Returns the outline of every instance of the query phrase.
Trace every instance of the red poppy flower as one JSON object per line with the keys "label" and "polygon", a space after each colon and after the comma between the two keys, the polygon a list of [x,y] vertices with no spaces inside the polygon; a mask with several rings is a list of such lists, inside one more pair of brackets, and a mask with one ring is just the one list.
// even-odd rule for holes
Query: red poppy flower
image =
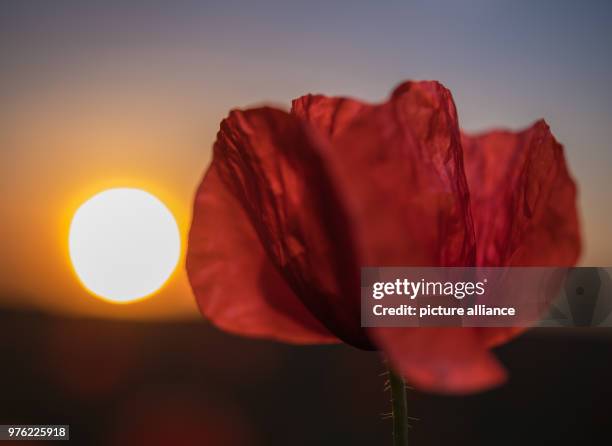
{"label": "red poppy flower", "polygon": [[580,249],[575,186],[567,171],[562,150],[542,120],[523,132],[497,131],[477,136],[461,134],[451,93],[438,82],[406,82],[399,86],[385,103],[373,105],[350,99],[308,95],[294,101],[290,113],[267,107],[232,112],[222,123],[214,148],[214,158],[196,195],[187,259],[187,273],[202,313],[220,328],[247,336],[270,338],[295,343],[330,343],[342,341],[360,348],[382,350],[395,369],[416,386],[430,391],[465,392],[483,389],[502,382],[506,373],[487,348],[514,335],[513,329],[449,328],[361,328],[360,323],[360,266],[494,266],[515,265],[574,266]]}

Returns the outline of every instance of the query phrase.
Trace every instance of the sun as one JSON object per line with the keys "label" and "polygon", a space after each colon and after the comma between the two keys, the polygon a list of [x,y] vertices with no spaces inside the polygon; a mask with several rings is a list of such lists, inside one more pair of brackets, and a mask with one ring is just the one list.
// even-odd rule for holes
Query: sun
{"label": "sun", "polygon": [[159,290],[172,274],[178,262],[181,248],[180,236],[176,220],[169,210],[158,198],[143,190],[131,188],[112,188],[99,193],[88,200],[79,207],[72,219],[69,232],[69,254],[74,269],[83,286],[95,296],[117,303],[128,303],[148,296]]}

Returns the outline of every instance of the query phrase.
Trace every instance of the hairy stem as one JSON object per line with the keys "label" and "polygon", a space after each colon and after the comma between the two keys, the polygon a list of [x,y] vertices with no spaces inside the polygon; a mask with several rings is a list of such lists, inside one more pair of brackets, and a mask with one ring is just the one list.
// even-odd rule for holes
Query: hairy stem
{"label": "hairy stem", "polygon": [[408,424],[406,388],[405,383],[403,378],[395,373],[390,367],[389,370],[389,379],[392,397],[393,438],[393,446],[408,446]]}

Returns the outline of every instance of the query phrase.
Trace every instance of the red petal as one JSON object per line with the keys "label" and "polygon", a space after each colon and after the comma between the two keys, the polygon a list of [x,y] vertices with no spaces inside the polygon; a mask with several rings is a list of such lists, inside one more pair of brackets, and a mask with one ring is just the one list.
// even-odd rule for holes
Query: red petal
{"label": "red petal", "polygon": [[307,95],[296,99],[292,103],[292,108],[291,112],[319,130],[327,137],[334,137],[343,133],[353,120],[363,111],[373,108],[362,102],[348,98],[336,97],[328,97],[321,95]]}
{"label": "red petal", "polygon": [[[472,211],[477,241],[477,264],[483,266],[574,266],[580,253],[580,235],[576,204],[576,187],[567,170],[562,147],[554,138],[545,122],[540,121],[522,132],[495,131],[475,136],[463,135],[466,172],[471,194]],[[520,326],[495,329],[482,329],[480,333],[487,345],[498,345],[524,331]]]}
{"label": "red petal", "polygon": [[545,122],[540,120],[530,128],[520,132],[496,131],[476,136],[463,135],[466,172],[471,193],[472,213],[474,220],[477,242],[477,264],[483,266],[573,266],[577,261],[580,251],[580,235],[576,204],[576,187],[567,170],[562,147],[554,138]]}
{"label": "red petal", "polygon": [[[307,96],[294,101],[292,112],[314,126],[331,141],[333,148],[323,154],[351,215],[362,265],[466,266],[474,264],[475,244],[469,205],[469,194],[463,168],[463,157],[455,108],[450,93],[436,81],[400,85],[387,103],[377,106],[364,104],[350,99],[328,98],[321,96]],[[486,348],[476,329],[420,328],[416,329],[376,328],[368,331],[375,342],[401,373],[420,388],[433,391],[466,392],[485,388],[502,382],[506,374]]]}
{"label": "red petal", "polygon": [[316,127],[331,140],[333,150],[325,151],[325,160],[347,207],[355,227],[362,265],[386,265],[452,266],[471,264],[474,251],[474,238],[469,209],[469,196],[463,170],[460,136],[454,104],[450,93],[437,82],[408,83],[397,88],[388,102],[374,106],[347,99],[307,96],[294,101],[292,112]]}
{"label": "red petal", "polygon": [[227,331],[249,336],[270,338],[295,343],[325,343],[337,341],[310,313],[292,291],[266,255],[254,229],[236,198],[230,193],[219,177],[218,163],[214,160],[197,192],[187,254],[187,270],[191,285],[202,313],[216,325]]}
{"label": "red petal", "polygon": [[[338,200],[319,155],[322,146],[308,132],[299,119],[284,112],[268,108],[233,112],[222,124],[215,147],[214,167],[228,192],[223,198],[232,197],[236,208],[241,210],[242,226],[248,227],[257,249],[249,245],[247,256],[266,257],[267,270],[279,273],[278,282],[282,282],[328,330],[345,341],[360,347],[371,347],[360,326],[359,307],[359,275],[350,230],[342,205]],[[199,282],[205,286],[214,286],[207,281],[219,281],[223,270],[232,270],[235,256],[246,248],[239,240],[230,239],[213,254],[221,259],[216,276],[210,274]],[[283,289],[276,283],[269,284],[268,273],[254,282],[267,284],[267,294],[279,302],[286,298],[276,296],[276,289]],[[202,227],[205,217],[201,205],[195,204],[202,217],[194,221],[194,229],[204,236],[213,232]],[[209,268],[204,261],[191,267],[191,276]],[[202,292],[198,298],[207,303],[211,298]],[[222,233],[216,228],[221,237],[238,229],[225,229]],[[293,319],[310,321],[301,313]],[[253,268],[245,261],[242,270]],[[225,319],[228,325],[234,324],[229,317]],[[234,303],[240,308],[242,297]],[[235,276],[229,276],[228,281],[238,280]],[[205,184],[200,194],[208,190]],[[258,327],[261,332],[269,329]]]}
{"label": "red petal", "polygon": [[411,329],[389,328],[376,328],[370,330],[375,339],[384,347],[384,351],[394,369],[420,390],[447,393],[468,393],[496,386],[504,382],[507,377],[504,369],[485,347],[475,331],[467,328],[417,328]]}

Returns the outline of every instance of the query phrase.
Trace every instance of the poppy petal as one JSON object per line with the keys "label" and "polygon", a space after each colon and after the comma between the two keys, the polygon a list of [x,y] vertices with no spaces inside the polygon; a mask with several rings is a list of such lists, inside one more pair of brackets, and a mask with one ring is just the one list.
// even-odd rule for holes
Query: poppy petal
{"label": "poppy petal", "polygon": [[580,251],[580,234],[576,203],[576,187],[567,169],[561,145],[557,142],[544,121],[538,121],[528,129],[519,132],[495,131],[475,136],[463,135],[462,141],[464,149],[466,172],[471,194],[472,211],[477,241],[477,264],[481,266],[573,266],[577,261]]}
{"label": "poppy petal", "polygon": [[[407,82],[396,89],[388,102],[380,105],[369,105],[349,99],[308,96],[294,100],[292,112],[314,126],[331,141],[331,150],[324,155],[352,218],[362,264],[374,266],[465,266],[474,264],[475,243],[470,211],[467,183],[463,169],[463,157],[455,108],[450,92],[437,82]],[[375,328],[368,330],[374,341],[406,377],[417,385],[429,390],[463,392],[490,387],[502,381],[506,373],[488,352],[476,328],[437,329]]]}
{"label": "poppy petal", "polygon": [[474,238],[469,208],[469,195],[463,169],[459,130],[455,108],[450,92],[437,82],[406,82],[398,87],[387,102],[380,105],[370,105],[350,99],[315,96],[305,96],[294,101],[292,112],[312,125],[329,138],[332,148],[325,153],[326,162],[350,214],[359,246],[362,265],[381,266],[465,266],[473,262]]}
{"label": "poppy petal", "polygon": [[352,232],[347,220],[343,204],[338,198],[320,156],[327,142],[318,140],[301,120],[283,111],[266,107],[243,111],[234,111],[222,123],[215,147],[215,161],[220,178],[246,215],[267,257],[293,292],[310,312],[332,333],[346,342],[362,348],[371,348],[368,338],[360,326],[359,309],[359,272],[353,250]]}
{"label": "poppy petal", "polygon": [[[576,187],[568,172],[563,154],[562,146],[557,142],[544,121],[538,121],[528,129],[518,132],[494,131],[474,136],[462,135],[467,179],[470,187],[472,210],[477,241],[477,266],[573,266],[577,261],[580,251],[580,234],[576,203]],[[486,345],[495,346],[505,342],[524,331],[521,327],[480,329],[480,333]]]}
{"label": "poppy petal", "polygon": [[497,386],[506,380],[505,370],[483,344],[475,331],[467,328],[375,328],[370,330],[377,343],[381,346],[394,369],[420,390],[443,393],[464,394]]}
{"label": "poppy petal", "polygon": [[254,229],[239,202],[229,191],[219,176],[218,161],[214,160],[197,192],[187,254],[187,270],[189,279],[201,312],[216,325],[227,331],[248,336],[269,338],[292,343],[328,343],[337,341],[304,306],[268,258]]}
{"label": "poppy petal", "polygon": [[345,131],[348,125],[363,111],[372,107],[360,101],[348,98],[340,97],[327,97],[323,95],[306,95],[292,101],[292,106],[291,113],[307,122],[328,137],[332,138]]}

